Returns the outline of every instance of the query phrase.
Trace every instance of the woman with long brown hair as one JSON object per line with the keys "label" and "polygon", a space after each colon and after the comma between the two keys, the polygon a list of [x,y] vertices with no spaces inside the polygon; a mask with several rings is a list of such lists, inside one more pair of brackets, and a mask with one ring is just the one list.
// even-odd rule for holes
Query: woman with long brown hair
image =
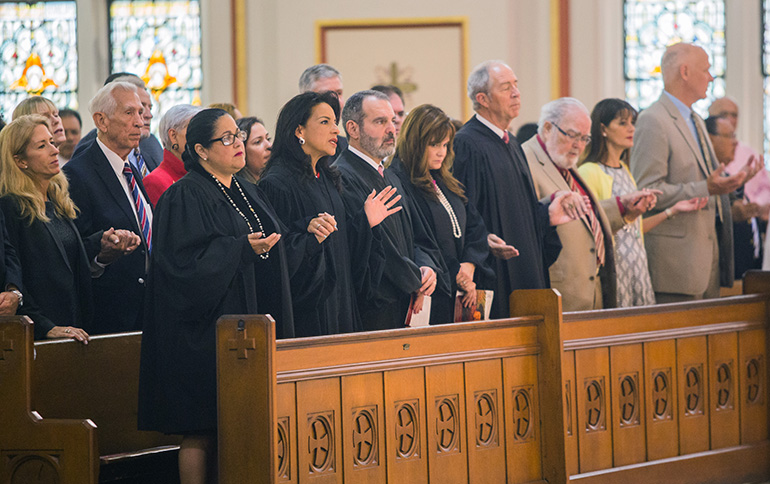
{"label": "woman with long brown hair", "polygon": [[399,135],[395,157],[390,167],[401,179],[409,197],[419,209],[426,226],[430,228],[440,250],[449,274],[440,275],[441,280],[432,296],[430,322],[436,325],[455,321],[455,296],[459,289],[462,293],[462,305],[469,308],[476,304],[476,281],[480,281],[478,272],[489,272],[484,264],[489,252],[486,229],[480,216],[468,202],[461,184],[451,173],[454,156],[452,146],[455,130],[450,118],[438,107],[426,104],[413,109],[404,121]]}

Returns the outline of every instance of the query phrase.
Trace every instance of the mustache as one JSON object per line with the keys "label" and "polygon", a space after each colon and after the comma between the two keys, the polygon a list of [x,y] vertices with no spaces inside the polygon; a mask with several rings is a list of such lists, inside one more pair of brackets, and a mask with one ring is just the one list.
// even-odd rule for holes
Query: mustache
{"label": "mustache", "polygon": [[395,137],[394,133],[388,133],[383,139],[383,143],[390,141],[395,141]]}

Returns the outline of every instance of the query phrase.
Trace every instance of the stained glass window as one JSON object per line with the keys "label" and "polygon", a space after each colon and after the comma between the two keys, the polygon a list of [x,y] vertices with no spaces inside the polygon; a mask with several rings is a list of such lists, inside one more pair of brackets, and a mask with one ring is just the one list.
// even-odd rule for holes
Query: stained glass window
{"label": "stained glass window", "polygon": [[640,0],[624,0],[624,32],[625,36],[624,59],[625,91],[628,102],[640,109],[646,108],[658,99],[663,89],[660,65],[661,58],[667,46],[682,41],[699,45],[707,52],[712,65],[711,72],[715,79],[711,84],[706,99],[696,102],[693,107],[702,116],[706,115],[708,107],[713,99],[724,96],[726,59],[725,48],[725,11],[724,0],[668,0],[662,1]]}
{"label": "stained glass window", "polygon": [[18,103],[31,95],[42,95],[50,99],[59,107],[78,108],[77,46],[76,1],[48,1],[33,3],[11,2],[0,2],[0,97],[0,115],[9,123],[13,109]]}
{"label": "stained glass window", "polygon": [[200,5],[198,0],[180,1],[156,1],[112,0],[110,4],[110,31],[112,72],[131,72],[143,78],[153,96],[153,131],[157,130],[157,125],[162,115],[170,108],[178,104],[200,104],[200,92],[202,84]]}

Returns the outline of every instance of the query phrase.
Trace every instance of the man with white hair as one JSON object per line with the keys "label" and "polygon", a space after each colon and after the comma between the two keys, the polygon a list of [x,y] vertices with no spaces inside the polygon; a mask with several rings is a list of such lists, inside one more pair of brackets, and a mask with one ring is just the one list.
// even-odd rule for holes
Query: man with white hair
{"label": "man with white hair", "polygon": [[[80,210],[75,223],[84,240],[95,233],[112,228],[129,230],[141,236],[141,247],[107,266],[101,277],[93,279],[94,317],[95,326],[89,333],[98,334],[140,330],[146,270],[152,245],[152,211],[138,171],[128,160],[129,154],[139,145],[144,125],[143,106],[133,84],[118,81],[107,84],[96,93],[89,106],[98,133],[96,140],[64,166],[63,170],[69,181],[70,196]],[[86,245],[86,251],[92,260],[99,248]]]}
{"label": "man with white hair", "polygon": [[506,130],[511,122],[519,114],[520,96],[517,78],[509,66],[501,61],[487,61],[474,68],[467,82],[468,93],[476,113],[456,134],[453,147],[455,152],[454,174],[465,186],[468,199],[478,210],[489,232],[488,240],[491,254],[487,264],[495,270],[494,280],[476,281],[479,287],[493,287],[495,292],[491,312],[491,318],[509,318],[509,295],[515,289],[539,289],[549,287],[548,267],[555,261],[562,247],[554,226],[580,218],[587,208],[581,196],[567,191],[557,193],[552,201],[543,204],[538,201],[526,159],[516,138]]}
{"label": "man with white hair", "polygon": [[655,203],[655,194],[638,191],[619,197],[600,201],[581,178],[575,169],[581,153],[590,141],[591,121],[588,110],[579,100],[572,98],[560,98],[543,106],[538,126],[538,133],[522,145],[532,176],[538,198],[547,202],[557,192],[567,190],[588,198],[588,213],[580,219],[558,226],[557,231],[562,244],[562,252],[549,270],[551,286],[560,292],[564,311],[590,310],[617,307],[616,271],[613,234],[629,223]]}
{"label": "man with white hair", "polygon": [[644,234],[650,272],[658,303],[718,297],[720,286],[732,286],[734,278],[733,245],[729,193],[740,187],[759,170],[758,162],[753,161],[729,176],[724,176],[724,165],[719,165],[703,121],[691,108],[693,103],[706,97],[708,87],[712,80],[708,55],[702,48],[684,42],[667,47],[661,62],[664,91],[658,100],[638,116],[634,144],[631,150],[630,166],[638,186],[661,190],[655,211],[665,211],[679,201],[699,197],[710,197],[705,209],[671,217]]}
{"label": "man with white hair", "polygon": [[[299,93],[311,91],[320,93],[325,92],[333,92],[337,97],[340,104],[340,112],[343,111],[345,100],[343,96],[343,87],[342,78],[340,72],[329,64],[316,64],[305,69],[301,75],[299,81]],[[335,160],[340,154],[344,152],[348,145],[347,139],[343,135],[338,135],[337,140],[337,148],[334,156]]]}

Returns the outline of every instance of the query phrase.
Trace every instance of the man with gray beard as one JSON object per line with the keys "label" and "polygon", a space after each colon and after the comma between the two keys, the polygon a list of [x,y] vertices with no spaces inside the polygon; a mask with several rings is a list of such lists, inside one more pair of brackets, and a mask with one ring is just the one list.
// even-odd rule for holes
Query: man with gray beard
{"label": "man with gray beard", "polygon": [[[385,261],[383,274],[367,274],[364,294],[359,295],[359,307],[364,330],[392,329],[403,327],[410,311],[419,312],[423,296],[430,296],[435,288],[441,259],[435,242],[425,229],[417,211],[411,205],[410,201],[402,198],[400,202],[402,210],[386,219],[374,229],[375,242],[383,244]],[[342,117],[349,144],[333,165],[341,172],[343,186],[342,195],[348,214],[354,214],[362,210],[364,201],[373,190],[378,193],[388,186],[396,187],[398,194],[404,195],[404,191],[396,175],[384,169],[383,160],[395,152],[395,115],[387,95],[380,92],[368,90],[356,93],[347,100],[342,113]]]}
{"label": "man with gray beard", "polygon": [[590,310],[616,307],[616,273],[613,242],[613,234],[655,204],[655,191],[638,191],[621,196],[599,201],[575,170],[580,155],[590,141],[591,121],[588,111],[581,102],[573,98],[561,98],[542,106],[537,135],[522,145],[532,176],[538,198],[548,203],[556,192],[567,190],[581,194],[586,200],[589,209],[588,213],[579,219],[557,226],[557,232],[562,243],[562,249],[557,259],[549,269],[551,286],[561,292],[564,311]]}

